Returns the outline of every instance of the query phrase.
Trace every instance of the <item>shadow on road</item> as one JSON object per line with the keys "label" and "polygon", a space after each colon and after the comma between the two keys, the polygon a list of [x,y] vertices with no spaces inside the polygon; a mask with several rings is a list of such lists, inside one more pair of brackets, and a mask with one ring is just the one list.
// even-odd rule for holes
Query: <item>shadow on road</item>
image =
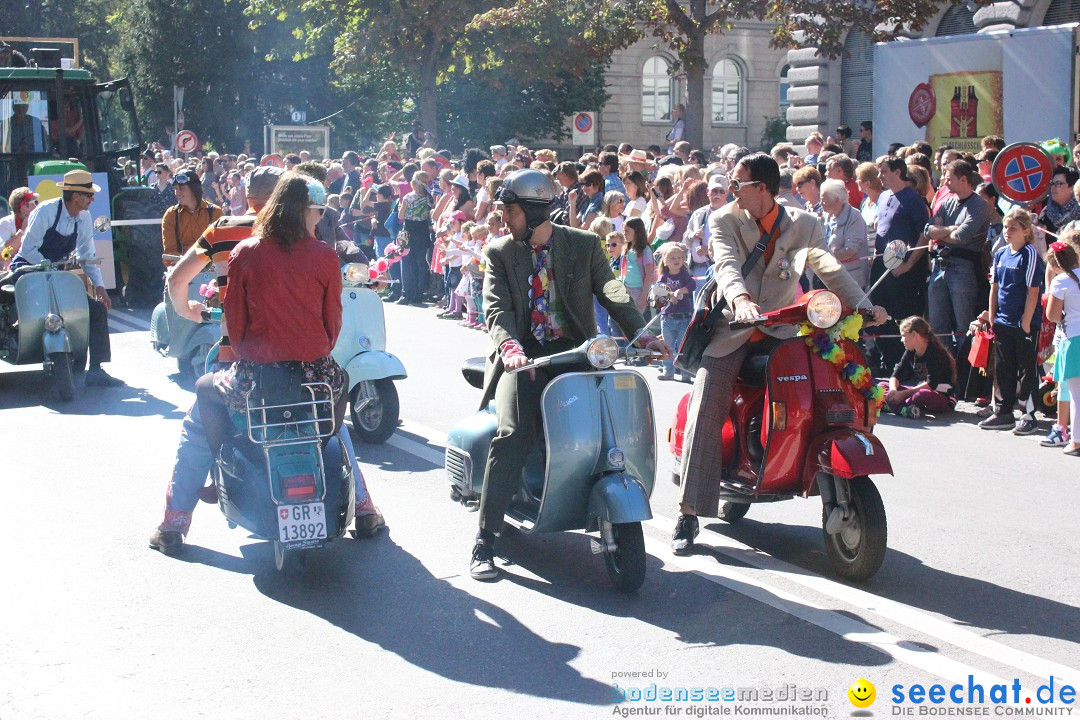
{"label": "shadow on road", "polygon": [[[773,647],[793,655],[839,664],[878,666],[891,662],[890,658],[859,643],[847,640],[759,602],[742,598],[739,592],[713,584],[692,573],[667,571],[661,561],[650,555],[645,583],[636,594],[624,595],[609,585],[601,556],[590,553],[588,536],[568,533],[531,536],[512,531],[500,541],[499,554],[542,578],[543,582],[513,572],[513,566],[507,568],[508,580],[575,606],[585,607],[605,615],[632,618],[672,632],[685,644],[703,646],[754,646]],[[720,554],[713,554],[719,564],[740,567],[745,565]]]}
{"label": "shadow on road", "polygon": [[310,556],[305,577],[287,578],[274,571],[271,545],[263,541],[242,546],[242,559],[190,544],[180,559],[243,574],[254,572],[254,586],[268,598],[319,617],[349,633],[392,652],[413,665],[454,681],[546,698],[600,706],[611,702],[611,686],[584,677],[568,664],[579,655],[579,645],[550,642],[531,631],[506,610],[471,595],[434,576],[415,558],[385,534],[372,541],[341,540]]}
{"label": "shadow on road", "polygon": [[63,415],[144,417],[154,416],[169,419],[181,419],[186,412],[172,403],[162,400],[151,394],[146,389],[127,385],[115,388],[84,387],[81,374],[76,374],[75,397],[70,403],[59,400],[56,389],[42,370],[28,370],[0,373],[0,409],[16,409],[42,406]]}
{"label": "shadow on road", "polygon": [[[851,585],[877,595],[950,618],[963,625],[1021,635],[1038,635],[1080,644],[1080,626],[1074,606],[992,583],[927,566],[918,558],[889,548],[881,571],[865,583]],[[723,522],[709,523],[707,528],[802,568],[835,579],[824,557],[821,528],[761,522],[746,518],[733,525]]]}

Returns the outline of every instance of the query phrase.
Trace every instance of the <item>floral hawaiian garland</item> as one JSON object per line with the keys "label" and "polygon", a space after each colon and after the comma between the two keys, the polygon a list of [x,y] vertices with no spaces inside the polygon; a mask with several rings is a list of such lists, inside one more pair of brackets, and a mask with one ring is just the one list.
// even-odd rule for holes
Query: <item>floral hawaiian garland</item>
{"label": "floral hawaiian garland", "polygon": [[843,339],[858,341],[863,322],[861,315],[855,313],[845,318],[829,329],[820,329],[807,322],[801,325],[798,336],[805,336],[807,345],[812,348],[818,356],[834,365],[842,378],[848,381],[870,401],[875,414],[879,414],[884,398],[884,390],[876,383],[869,369],[854,359],[849,359],[839,341]]}

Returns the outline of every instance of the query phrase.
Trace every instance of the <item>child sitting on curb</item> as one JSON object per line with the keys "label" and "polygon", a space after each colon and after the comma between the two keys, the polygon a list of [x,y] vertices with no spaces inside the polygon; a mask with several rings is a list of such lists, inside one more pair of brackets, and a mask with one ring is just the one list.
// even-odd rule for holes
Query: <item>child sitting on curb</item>
{"label": "child sitting on curb", "polygon": [[953,392],[956,371],[954,359],[934,334],[927,320],[919,316],[911,316],[902,321],[899,327],[902,341],[905,351],[889,380],[881,384],[886,391],[884,408],[891,412],[911,418],[919,418],[928,413],[935,415],[952,411],[956,402]]}

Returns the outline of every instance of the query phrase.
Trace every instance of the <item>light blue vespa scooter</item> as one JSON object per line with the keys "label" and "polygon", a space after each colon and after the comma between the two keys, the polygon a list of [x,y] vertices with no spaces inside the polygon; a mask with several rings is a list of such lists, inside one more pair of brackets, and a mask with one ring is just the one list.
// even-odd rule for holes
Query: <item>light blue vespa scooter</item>
{"label": "light blue vespa scooter", "polygon": [[[658,357],[656,352],[622,347],[611,337],[597,336],[575,349],[536,360],[521,370],[548,365],[571,368],[550,381],[542,393],[542,437],[527,457],[519,488],[506,515],[505,521],[527,533],[575,530],[599,531],[600,539],[591,541],[593,554],[603,553],[609,578],[619,591],[635,592],[645,580],[646,558],[641,522],[651,519],[650,497],[656,468],[654,419],[651,395],[645,379],[634,370],[612,368],[617,360]],[[456,424],[448,436],[444,464],[451,483],[451,498],[471,509],[476,508],[483,490],[489,448],[496,431],[495,403]],[[476,388],[483,388],[484,360],[474,357],[461,368],[466,380]]]}
{"label": "light blue vespa scooter", "polygon": [[344,266],[342,300],[343,312],[342,327],[332,354],[336,362],[348,372],[350,387],[350,409],[353,428],[361,440],[370,444],[381,444],[391,436],[399,423],[400,407],[394,381],[407,378],[407,374],[402,362],[393,354],[386,352],[386,331],[382,300],[372,288],[387,281],[378,278],[365,264],[353,263]]}
{"label": "light blue vespa scooter", "polygon": [[[151,318],[150,341],[154,349],[164,356],[176,359],[181,376],[198,378],[203,372],[211,347],[221,339],[220,321],[207,320],[197,323],[178,315],[166,293],[166,299],[156,306]],[[191,280],[188,289],[188,300],[206,302],[200,294],[201,288],[216,279],[209,266]],[[180,256],[162,255],[164,261],[179,262]]]}
{"label": "light blue vespa scooter", "polygon": [[88,260],[77,263],[73,256],[63,261],[21,266],[0,288],[0,358],[15,365],[42,363],[43,368],[52,381],[61,400],[67,402],[74,398],[73,363],[82,368],[85,364],[89,332],[89,309],[87,289],[82,277],[67,270],[78,265],[99,264],[100,260]]}

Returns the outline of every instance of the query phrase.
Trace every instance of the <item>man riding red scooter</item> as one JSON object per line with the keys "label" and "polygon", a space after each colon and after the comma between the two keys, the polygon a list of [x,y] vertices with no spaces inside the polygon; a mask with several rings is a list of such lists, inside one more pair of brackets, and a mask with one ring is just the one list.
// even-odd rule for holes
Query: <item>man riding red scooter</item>
{"label": "man riding red scooter", "polygon": [[[769,156],[759,152],[741,159],[734,169],[730,187],[737,199],[710,217],[710,233],[718,295],[728,304],[723,319],[715,325],[698,369],[688,403],[682,456],[680,512],[671,547],[677,555],[691,551],[698,532],[697,516],[718,516],[720,501],[740,491],[743,502],[751,502],[765,479],[760,465],[756,476],[722,480],[718,472],[733,447],[731,436],[725,442],[724,431],[730,416],[745,412],[745,408],[733,408],[733,393],[747,358],[765,356],[748,364],[757,367],[759,385],[766,361],[771,375],[775,368],[766,358],[786,339],[794,337],[806,316],[806,305],[801,306],[802,318],[792,320],[800,309],[791,309],[784,317],[788,322],[763,321],[761,316],[790,306],[800,293],[799,278],[808,267],[833,291],[817,303],[863,309],[875,325],[888,319],[884,308],[870,305],[859,286],[829,252],[817,217],[800,210],[782,207],[774,201],[779,191],[779,167]],[[790,400],[806,404],[805,408],[791,407],[789,411],[806,410],[819,403],[815,393],[809,393],[810,366],[821,359],[806,357],[807,369],[774,379],[782,384],[805,385]],[[765,428],[760,431],[771,452],[789,456],[800,448],[777,447]],[[842,386],[821,388],[825,393],[848,397]],[[780,421],[770,407],[769,418],[774,427]],[[784,490],[776,499],[803,493]],[[745,445],[748,432],[735,426]],[[760,406],[756,415],[764,423]]]}

